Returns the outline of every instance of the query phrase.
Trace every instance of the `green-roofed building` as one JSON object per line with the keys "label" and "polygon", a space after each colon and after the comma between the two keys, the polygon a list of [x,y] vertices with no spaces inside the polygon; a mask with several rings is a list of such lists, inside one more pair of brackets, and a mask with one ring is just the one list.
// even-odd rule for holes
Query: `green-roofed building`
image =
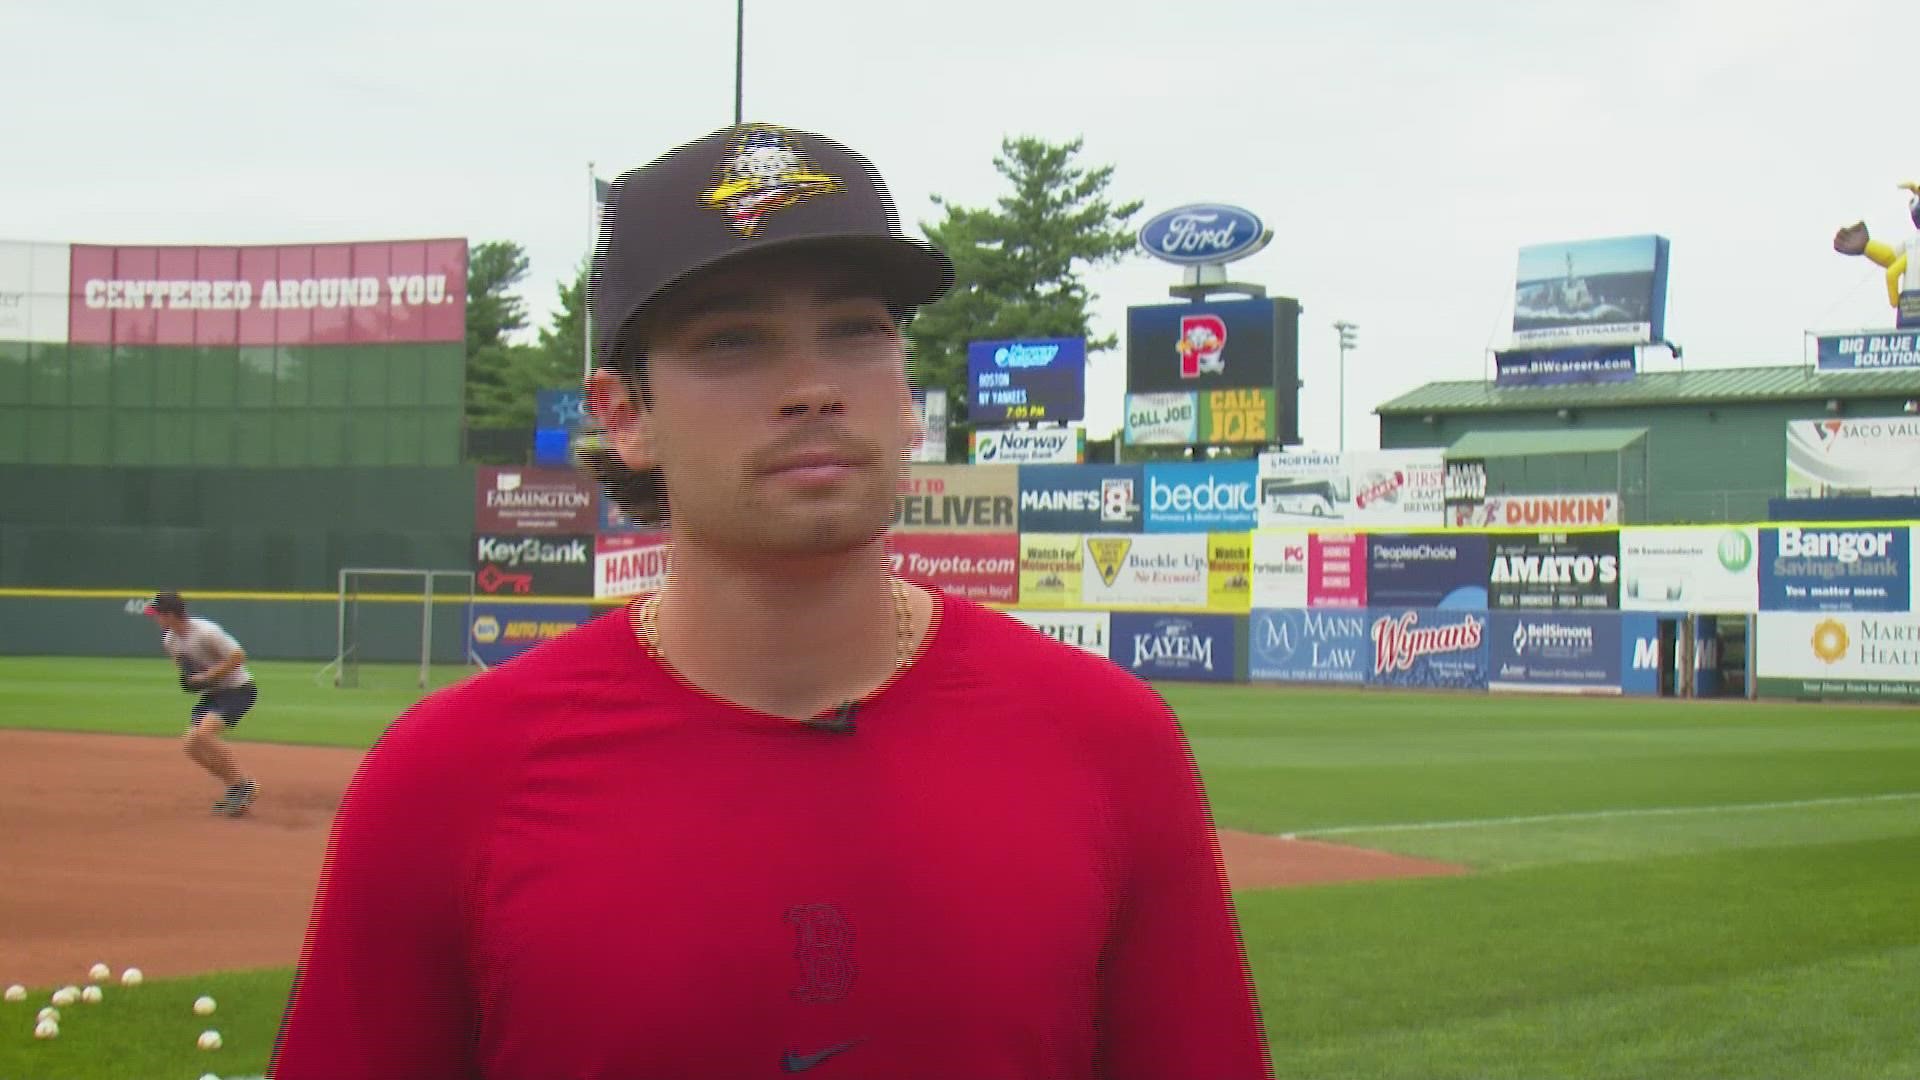
{"label": "green-roofed building", "polygon": [[1627,382],[1503,388],[1486,381],[1434,382],[1378,406],[1381,448],[1445,447],[1450,460],[1484,460],[1489,494],[1618,493],[1624,523],[1656,523],[1766,520],[1769,500],[1785,494],[1787,421],[1910,415],[1920,409],[1920,371],[1818,374],[1804,365],[1644,373]]}

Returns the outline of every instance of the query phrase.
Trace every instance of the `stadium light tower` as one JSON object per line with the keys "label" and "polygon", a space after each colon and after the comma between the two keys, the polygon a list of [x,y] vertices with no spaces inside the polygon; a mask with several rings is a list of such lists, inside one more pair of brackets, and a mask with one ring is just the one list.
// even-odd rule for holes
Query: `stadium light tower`
{"label": "stadium light tower", "polygon": [[1339,333],[1339,450],[1344,454],[1345,444],[1345,369],[1346,355],[1349,349],[1356,348],[1356,337],[1357,325],[1343,320],[1334,322],[1333,326]]}

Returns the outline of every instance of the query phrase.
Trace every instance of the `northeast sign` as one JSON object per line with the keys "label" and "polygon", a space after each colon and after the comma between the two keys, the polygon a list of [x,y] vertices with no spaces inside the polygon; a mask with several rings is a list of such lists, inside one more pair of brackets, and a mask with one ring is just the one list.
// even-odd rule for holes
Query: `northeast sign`
{"label": "northeast sign", "polygon": [[976,425],[992,425],[1013,422],[1061,422],[1081,419],[1084,415],[1085,338],[1054,338],[1050,339],[979,341],[968,344],[968,417]]}
{"label": "northeast sign", "polygon": [[1251,211],[1225,204],[1201,203],[1184,205],[1163,212],[1148,220],[1140,229],[1137,238],[1142,250],[1156,258],[1182,266],[1221,264],[1250,256],[1267,246],[1273,235]]}

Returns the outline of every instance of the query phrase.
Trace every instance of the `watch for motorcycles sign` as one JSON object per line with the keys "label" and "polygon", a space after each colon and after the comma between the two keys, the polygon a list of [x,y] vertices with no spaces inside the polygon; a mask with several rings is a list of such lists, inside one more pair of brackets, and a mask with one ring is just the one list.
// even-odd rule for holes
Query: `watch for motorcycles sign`
{"label": "watch for motorcycles sign", "polygon": [[1154,257],[1182,266],[1225,263],[1252,255],[1267,246],[1273,235],[1251,211],[1225,204],[1199,203],[1173,208],[1150,219],[1139,230],[1138,241],[1141,248]]}

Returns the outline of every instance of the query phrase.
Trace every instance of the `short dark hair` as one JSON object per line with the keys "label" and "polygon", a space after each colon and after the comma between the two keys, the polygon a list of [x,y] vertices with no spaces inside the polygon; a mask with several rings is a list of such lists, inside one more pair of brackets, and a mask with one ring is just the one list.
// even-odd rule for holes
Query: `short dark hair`
{"label": "short dark hair", "polygon": [[148,605],[148,611],[152,613],[185,616],[187,611],[184,601],[178,593],[173,591],[164,591],[155,595]]}

